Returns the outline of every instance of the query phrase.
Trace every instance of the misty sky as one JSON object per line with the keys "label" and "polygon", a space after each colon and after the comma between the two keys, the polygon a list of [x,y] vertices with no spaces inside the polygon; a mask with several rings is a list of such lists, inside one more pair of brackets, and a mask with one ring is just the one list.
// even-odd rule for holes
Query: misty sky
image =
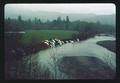
{"label": "misty sky", "polygon": [[59,12],[64,13],[73,13],[88,14],[115,14],[116,10],[115,5],[110,3],[108,4],[105,3],[101,4],[94,4],[96,3],[92,4],[88,3],[90,4],[83,3],[85,4],[80,3],[82,4],[75,3],[77,4],[67,4],[63,3],[65,4],[6,4],[5,6],[5,10],[7,9],[11,10],[10,9],[14,8],[18,9],[16,8],[21,9],[25,9],[33,11],[42,11],[40,10],[45,11]]}

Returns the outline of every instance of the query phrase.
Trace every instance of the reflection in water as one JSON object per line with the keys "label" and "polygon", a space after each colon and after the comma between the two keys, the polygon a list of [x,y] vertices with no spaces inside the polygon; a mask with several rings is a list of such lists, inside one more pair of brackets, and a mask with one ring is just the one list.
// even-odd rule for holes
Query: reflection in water
{"label": "reflection in water", "polygon": [[114,78],[114,73],[108,65],[99,59],[95,57],[89,56],[66,56],[68,57],[64,57],[58,60],[57,63],[60,71],[63,72],[69,76],[69,78],[74,79],[107,79]]}

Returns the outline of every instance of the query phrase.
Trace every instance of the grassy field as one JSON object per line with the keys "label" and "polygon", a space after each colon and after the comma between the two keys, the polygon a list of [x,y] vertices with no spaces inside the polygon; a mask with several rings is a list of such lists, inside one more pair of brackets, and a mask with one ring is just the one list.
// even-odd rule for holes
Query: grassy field
{"label": "grassy field", "polygon": [[28,30],[24,32],[26,32],[23,36],[22,34],[21,41],[23,43],[28,44],[32,42],[38,42],[48,39],[53,38],[64,39],[68,39],[72,38],[73,33],[74,34],[78,34],[78,32],[76,31],[72,31],[58,30]]}

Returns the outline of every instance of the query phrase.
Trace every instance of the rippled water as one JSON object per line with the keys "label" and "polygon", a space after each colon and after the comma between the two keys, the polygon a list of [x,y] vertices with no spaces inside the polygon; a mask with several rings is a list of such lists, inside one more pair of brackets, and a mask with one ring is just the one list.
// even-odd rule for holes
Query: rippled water
{"label": "rippled water", "polygon": [[57,64],[56,65],[57,60],[58,60],[66,56],[89,56],[96,57],[100,59],[104,62],[110,66],[113,71],[116,71],[116,54],[114,52],[110,51],[103,47],[96,44],[98,41],[111,40],[115,40],[115,38],[114,37],[102,36],[96,36],[93,38],[91,38],[85,41],[78,42],[65,44],[61,46],[55,48],[51,48],[41,51],[36,54],[32,55],[30,60],[27,61],[27,63],[30,63],[32,61],[33,64],[34,62],[40,65],[41,65],[42,70],[44,71],[45,69],[49,69],[50,73],[52,74],[53,78],[58,79],[64,79],[62,78],[66,79],[69,78],[67,75],[59,71]]}

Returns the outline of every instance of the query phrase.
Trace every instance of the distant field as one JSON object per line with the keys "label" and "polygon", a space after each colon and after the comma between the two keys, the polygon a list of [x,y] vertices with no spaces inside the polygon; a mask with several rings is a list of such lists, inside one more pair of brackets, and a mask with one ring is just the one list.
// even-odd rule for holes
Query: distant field
{"label": "distant field", "polygon": [[40,41],[52,38],[65,39],[73,38],[72,37],[73,34],[78,34],[78,32],[76,31],[72,31],[58,30],[28,30],[24,32],[26,32],[26,33],[22,35],[21,41],[24,43],[27,43],[28,44],[32,42],[40,42]]}

